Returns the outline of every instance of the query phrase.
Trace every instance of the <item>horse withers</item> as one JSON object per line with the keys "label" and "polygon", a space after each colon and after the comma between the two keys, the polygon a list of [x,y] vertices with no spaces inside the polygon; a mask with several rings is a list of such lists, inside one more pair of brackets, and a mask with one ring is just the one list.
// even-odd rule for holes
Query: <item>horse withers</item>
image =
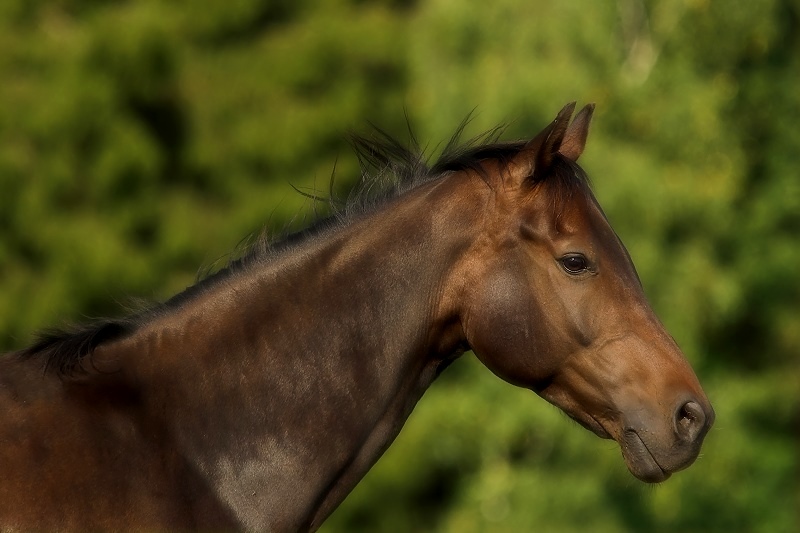
{"label": "horse withers", "polygon": [[315,530],[389,447],[424,391],[450,362],[469,349],[493,372],[510,383],[533,390],[599,436],[616,440],[631,474],[646,482],[660,482],[694,461],[715,414],[683,354],[649,307],[630,258],[592,195],[584,172],[576,163],[584,148],[594,106],[586,106],[571,123],[573,103],[530,142],[499,143],[493,138],[459,148],[453,142],[430,168],[419,155],[385,136],[355,142],[362,158],[398,178],[391,189],[271,246],[256,246],[247,255],[168,301],[129,316],[46,333],[29,348],[0,358],[0,530]]}

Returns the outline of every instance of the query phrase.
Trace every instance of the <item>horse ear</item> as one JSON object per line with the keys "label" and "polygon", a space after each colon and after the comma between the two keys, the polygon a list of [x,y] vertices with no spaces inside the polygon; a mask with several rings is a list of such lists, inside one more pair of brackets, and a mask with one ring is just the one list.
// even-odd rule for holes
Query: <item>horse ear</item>
{"label": "horse ear", "polygon": [[534,138],[526,144],[521,152],[529,167],[529,175],[533,175],[535,179],[542,176],[548,170],[564,139],[569,125],[569,120],[575,108],[575,102],[571,102],[562,108],[553,122],[552,122]]}
{"label": "horse ear", "polygon": [[566,130],[564,137],[558,150],[560,154],[574,162],[580,157],[584,150],[593,113],[595,106],[594,104],[588,104],[578,113],[573,121]]}

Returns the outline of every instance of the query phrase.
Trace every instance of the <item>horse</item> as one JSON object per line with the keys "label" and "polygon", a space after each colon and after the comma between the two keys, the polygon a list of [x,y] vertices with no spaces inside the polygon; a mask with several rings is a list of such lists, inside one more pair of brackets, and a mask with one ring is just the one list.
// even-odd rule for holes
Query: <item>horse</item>
{"label": "horse", "polygon": [[15,530],[224,530],[315,531],[394,441],[422,394],[450,363],[470,349],[491,372],[513,385],[530,389],[598,436],[617,441],[630,473],[644,482],[658,483],[694,462],[715,414],[692,369],[649,305],[631,259],[603,213],[577,160],[585,148],[594,105],[587,105],[573,118],[574,102],[529,141],[500,142],[498,135],[468,144],[450,142],[438,160],[429,165],[418,151],[381,134],[355,141],[359,156],[397,179],[391,187],[270,246],[258,246],[171,299],[124,316],[42,333],[31,346],[0,358],[0,528]]}

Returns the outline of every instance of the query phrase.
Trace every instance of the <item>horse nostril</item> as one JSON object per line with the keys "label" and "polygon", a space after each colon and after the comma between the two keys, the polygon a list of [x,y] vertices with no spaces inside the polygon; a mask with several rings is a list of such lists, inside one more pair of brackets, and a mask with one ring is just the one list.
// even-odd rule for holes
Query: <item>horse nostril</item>
{"label": "horse nostril", "polygon": [[677,410],[675,420],[677,434],[684,440],[690,442],[694,442],[702,433],[706,426],[706,416],[704,411],[700,405],[692,400],[683,405]]}

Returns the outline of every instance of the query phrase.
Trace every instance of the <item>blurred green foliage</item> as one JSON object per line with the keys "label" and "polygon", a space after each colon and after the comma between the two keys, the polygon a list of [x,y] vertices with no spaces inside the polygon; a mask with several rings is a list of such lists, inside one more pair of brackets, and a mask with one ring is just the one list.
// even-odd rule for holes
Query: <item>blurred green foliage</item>
{"label": "blurred green foliage", "polygon": [[327,531],[796,531],[799,526],[800,321],[800,4],[797,0],[619,0],[615,2],[479,0],[213,0],[203,1],[3,0],[0,13],[0,348],[22,348],[36,329],[87,316],[117,314],[126,295],[163,299],[192,283],[199,267],[213,265],[264,224],[275,233],[303,223],[314,211],[289,185],[325,190],[334,165],[342,195],[358,174],[343,134],[365,129],[368,120],[402,136],[407,116],[431,152],[475,106],[474,134],[505,120],[509,139],[536,133],[567,100],[596,101],[599,109],[583,164],[594,178],[596,194],[633,256],[654,307],[694,365],[717,410],[717,422],[696,465],[654,489],[628,475],[615,444],[599,440],[532,395],[500,382],[468,355],[454,365],[427,394],[392,448],[323,528]]}

